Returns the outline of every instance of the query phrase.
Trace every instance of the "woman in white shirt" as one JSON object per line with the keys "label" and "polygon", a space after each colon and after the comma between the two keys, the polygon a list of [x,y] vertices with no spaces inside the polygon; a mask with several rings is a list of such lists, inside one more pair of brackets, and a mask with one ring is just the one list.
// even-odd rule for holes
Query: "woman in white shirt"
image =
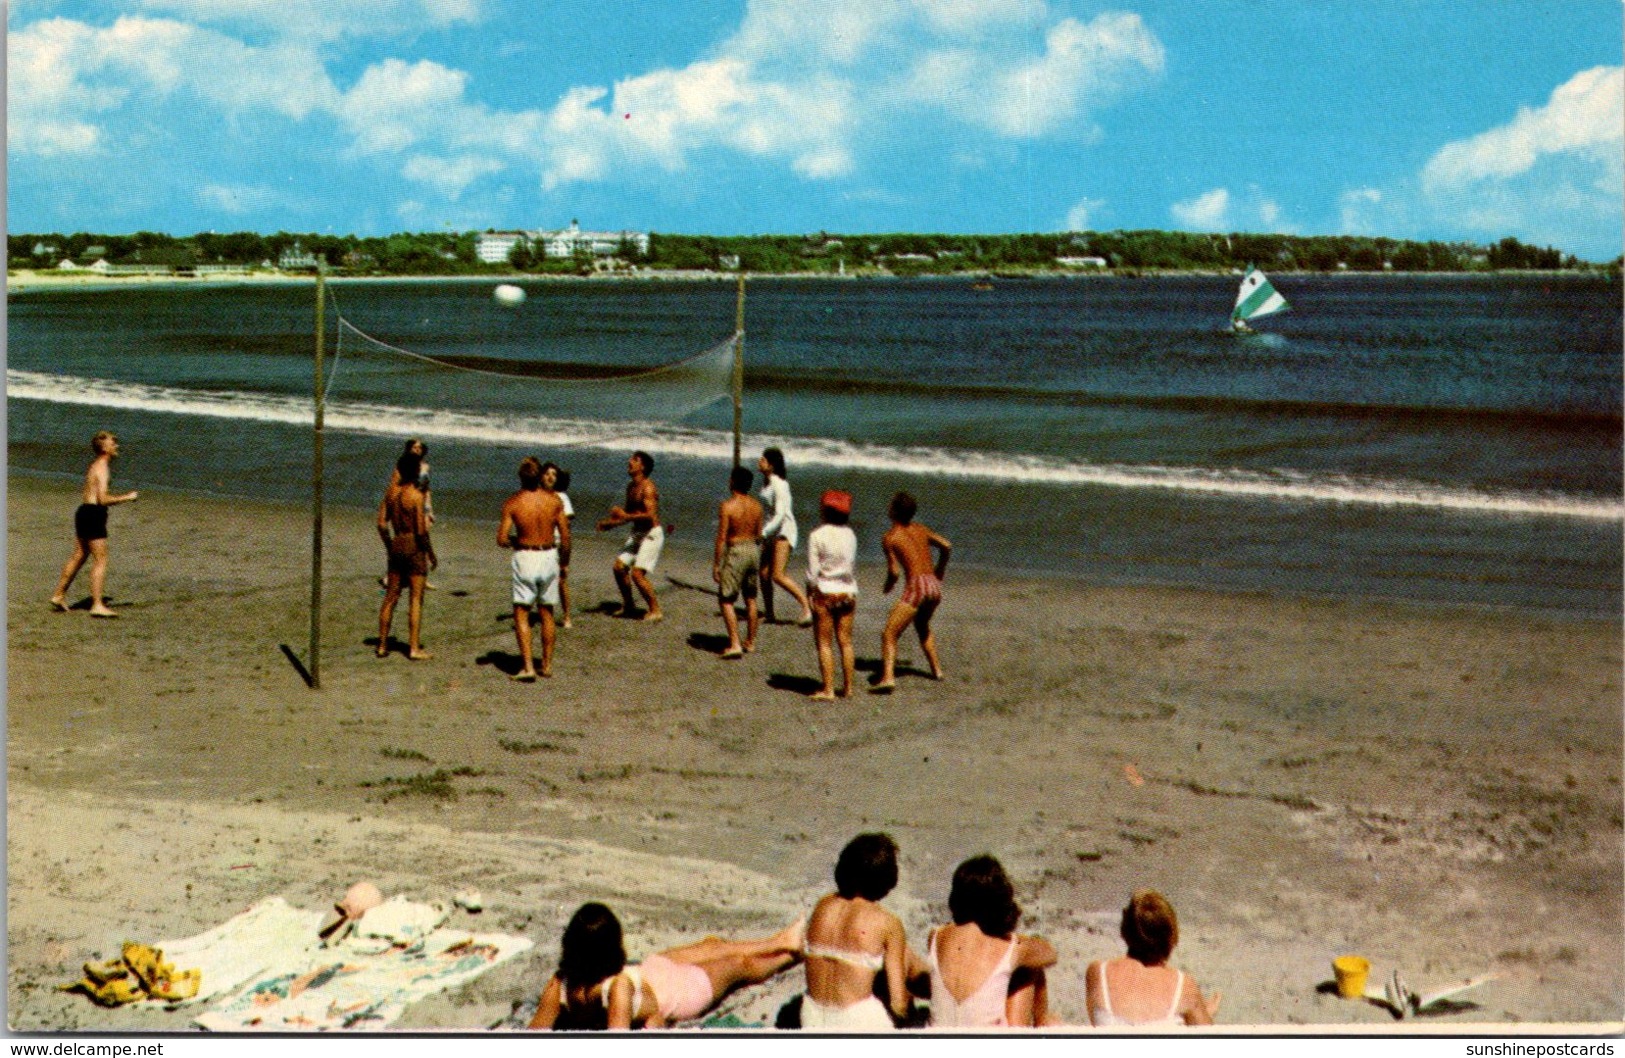
{"label": "woman in white shirt", "polygon": [[[573,518],[574,513],[573,506],[567,491],[571,482],[571,473],[550,463],[544,465],[543,486],[555,492],[562,504],[564,515],[567,521]],[[568,570],[569,554],[566,550],[562,555],[563,564],[559,570],[558,581],[562,627],[566,629],[572,628],[571,613],[571,598],[568,583]],[[548,479],[548,468],[552,468],[552,481]]]}
{"label": "woman in white shirt", "polygon": [[843,682],[839,697],[850,698],[854,681],[853,624],[858,589],[855,574],[857,543],[854,532],[848,525],[852,503],[851,494],[831,489],[822,495],[820,502],[822,524],[809,534],[807,585],[822,683],[821,689],[812,695],[813,700],[834,700],[834,647],[838,643],[842,662]]}
{"label": "woman in white shirt", "polygon": [[762,563],[760,581],[764,617],[770,623],[774,622],[773,589],[775,585],[781,587],[799,603],[802,611],[796,623],[804,627],[812,623],[812,615],[807,598],[786,571],[789,555],[798,542],[798,530],[793,511],[791,492],[786,475],[786,464],[782,451],[775,447],[764,450],[759,461],[759,470],[763,476],[764,486],[760,494],[765,510],[765,519],[762,530]]}

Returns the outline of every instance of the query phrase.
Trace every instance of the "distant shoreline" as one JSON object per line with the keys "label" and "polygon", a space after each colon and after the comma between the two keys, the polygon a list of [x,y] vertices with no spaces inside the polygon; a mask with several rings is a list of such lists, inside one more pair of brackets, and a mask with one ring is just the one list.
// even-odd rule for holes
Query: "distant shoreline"
{"label": "distant shoreline", "polygon": [[[113,277],[92,273],[19,270],[6,273],[6,293],[44,291],[80,291],[162,287],[306,286],[315,283],[314,275],[277,272],[259,272],[202,277],[179,275],[134,275]],[[588,275],[513,273],[438,275],[329,275],[329,281],[346,284],[419,282],[490,283],[522,281],[555,282],[608,282],[735,281],[741,273],[697,270],[648,270]],[[1371,277],[1423,279],[1448,278],[1490,279],[1536,275],[1549,279],[1618,281],[1616,272],[1565,269],[1543,270],[1508,270],[1494,271],[1312,271],[1272,270],[1278,276],[1346,278]],[[1137,279],[1176,277],[1221,277],[1241,275],[1241,270],[1154,269],[1005,271],[992,273],[994,282],[1032,279],[1063,280]],[[975,282],[982,273],[926,274],[911,275],[877,271],[863,271],[838,275],[825,272],[743,273],[750,281],[812,280],[841,282],[912,279],[940,282]]]}

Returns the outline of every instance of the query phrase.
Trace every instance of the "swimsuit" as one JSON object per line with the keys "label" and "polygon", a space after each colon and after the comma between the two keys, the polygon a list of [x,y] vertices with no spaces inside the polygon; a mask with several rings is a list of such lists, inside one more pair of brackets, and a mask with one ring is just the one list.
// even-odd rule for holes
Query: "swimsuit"
{"label": "swimsuit", "polygon": [[418,536],[414,532],[394,535],[389,544],[388,571],[402,577],[427,576],[429,563],[427,552],[419,548]]}
{"label": "swimsuit", "polygon": [[[674,961],[661,955],[651,955],[641,964],[626,966],[618,976],[625,976],[633,989],[631,1007],[634,1019],[641,1008],[646,990],[656,1002],[660,1015],[669,1023],[697,1018],[711,1006],[715,998],[709,977],[701,967]],[[598,989],[600,1002],[607,1012],[611,987],[615,979],[614,975],[601,982]],[[561,1009],[568,1009],[568,988],[561,988],[560,1001]]]}
{"label": "swimsuit", "polygon": [[962,1001],[954,999],[945,981],[938,961],[937,946],[939,932],[932,935],[928,948],[931,988],[931,1026],[970,1028],[1007,1026],[1006,1007],[1018,938],[1012,937],[1006,952],[984,982]]}
{"label": "swimsuit", "polygon": [[75,532],[78,539],[88,542],[107,539],[108,506],[100,504],[85,503],[80,505],[75,512]]}
{"label": "swimsuit", "polygon": [[[874,994],[845,1007],[823,1005],[805,994],[801,1008],[801,1029],[852,1032],[891,1032],[895,1026],[884,1004]],[[804,942],[803,953],[806,958],[820,957],[834,960],[877,975],[885,966],[884,953],[856,952],[831,946]]]}
{"label": "swimsuit", "polygon": [[1106,965],[1102,963],[1099,971],[1101,1007],[1090,1007],[1091,1022],[1096,1026],[1172,1027],[1185,1025],[1184,1019],[1178,1012],[1178,1005],[1183,991],[1183,973],[1177,970],[1173,996],[1166,1014],[1161,1017],[1143,1021],[1135,1021],[1123,1018],[1112,1011],[1106,972]]}
{"label": "swimsuit", "polygon": [[772,474],[760,494],[768,514],[762,530],[762,538],[770,543],[776,538],[785,539],[793,550],[798,542],[798,527],[793,513],[790,487],[785,479]]}
{"label": "swimsuit", "polygon": [[660,525],[655,525],[646,530],[634,530],[628,538],[617,558],[623,567],[633,567],[652,573],[663,549],[664,531]]}
{"label": "swimsuit", "polygon": [[839,617],[855,612],[856,598],[854,594],[826,594],[809,585],[809,604],[813,607],[824,610],[834,617]]}
{"label": "swimsuit", "polygon": [[741,594],[748,600],[756,599],[759,586],[759,569],[761,562],[761,548],[755,540],[739,540],[728,544],[720,571],[718,594],[721,601],[730,603]]}
{"label": "swimsuit", "polygon": [[800,1023],[803,1030],[834,1032],[867,1033],[891,1032],[896,1029],[888,1011],[878,998],[872,995],[846,1007],[826,1006],[804,995],[801,1006]]}
{"label": "swimsuit", "polygon": [[701,966],[678,962],[658,954],[647,957],[640,966],[628,967],[629,971],[637,971],[658,1005],[662,1018],[671,1023],[698,1018],[714,1003],[715,996],[709,976]]}
{"label": "swimsuit", "polygon": [[909,577],[901,598],[903,604],[916,608],[922,608],[928,603],[934,604],[940,603],[942,596],[942,583],[933,573],[924,573]]}
{"label": "swimsuit", "polygon": [[559,603],[558,580],[560,570],[558,552],[554,546],[544,548],[517,548],[512,558],[512,574],[513,602],[515,606],[529,608],[539,603],[550,607]]}
{"label": "swimsuit", "polygon": [[805,943],[802,951],[806,957],[823,957],[878,974],[884,967],[884,953],[876,953],[854,952],[825,945]]}

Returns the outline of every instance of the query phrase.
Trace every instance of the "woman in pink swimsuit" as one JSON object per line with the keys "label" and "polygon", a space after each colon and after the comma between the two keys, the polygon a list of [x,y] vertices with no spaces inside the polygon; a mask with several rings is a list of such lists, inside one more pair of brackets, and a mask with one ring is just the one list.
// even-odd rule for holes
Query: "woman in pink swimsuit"
{"label": "woman in pink swimsuit", "polygon": [[931,1028],[1035,1027],[1050,1024],[1047,1009],[1047,988],[1044,970],[1058,960],[1054,948],[1042,938],[1013,933],[1020,916],[1011,884],[999,861],[987,854],[964,861],[954,873],[948,906],[954,922],[933,930],[927,945],[931,987]]}
{"label": "woman in pink swimsuit", "polygon": [[641,964],[627,966],[621,925],[612,911],[601,903],[587,903],[577,911],[564,931],[559,968],[543,989],[529,1029],[607,1029],[660,1028],[700,1017],[736,988],[766,981],[798,960],[804,941],[804,926],[800,920],[771,937],[753,941],[727,941],[715,937],[647,957]]}
{"label": "woman in pink swimsuit", "polygon": [[1212,1024],[1222,996],[1215,991],[1211,1000],[1204,998],[1195,980],[1167,965],[1178,938],[1177,918],[1169,902],[1154,890],[1136,891],[1122,914],[1121,934],[1128,948],[1127,957],[1091,963],[1086,972],[1086,993],[1091,1023],[1096,1026],[1170,1027]]}

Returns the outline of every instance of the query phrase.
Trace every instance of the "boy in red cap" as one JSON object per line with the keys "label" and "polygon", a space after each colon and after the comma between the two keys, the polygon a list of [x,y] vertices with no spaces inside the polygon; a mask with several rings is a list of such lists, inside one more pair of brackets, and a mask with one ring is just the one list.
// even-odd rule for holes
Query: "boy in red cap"
{"label": "boy in red cap", "polygon": [[855,573],[857,546],[855,534],[848,525],[852,504],[851,494],[830,489],[822,495],[820,502],[822,524],[808,536],[808,598],[814,617],[814,632],[822,683],[821,689],[811,697],[815,700],[834,700],[834,644],[838,642],[842,660],[843,682],[839,697],[850,697],[854,678],[853,625],[858,588]]}

